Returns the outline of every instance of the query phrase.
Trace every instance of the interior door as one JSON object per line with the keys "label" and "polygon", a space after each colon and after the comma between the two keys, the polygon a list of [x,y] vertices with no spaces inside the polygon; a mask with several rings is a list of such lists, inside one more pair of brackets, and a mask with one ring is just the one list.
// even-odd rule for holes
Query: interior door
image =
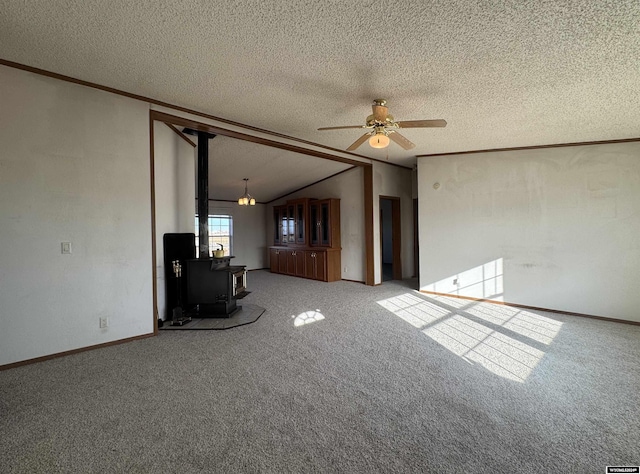
{"label": "interior door", "polygon": [[418,217],[418,200],[416,197],[413,201],[413,215],[414,237],[414,277],[419,277],[419,250]]}

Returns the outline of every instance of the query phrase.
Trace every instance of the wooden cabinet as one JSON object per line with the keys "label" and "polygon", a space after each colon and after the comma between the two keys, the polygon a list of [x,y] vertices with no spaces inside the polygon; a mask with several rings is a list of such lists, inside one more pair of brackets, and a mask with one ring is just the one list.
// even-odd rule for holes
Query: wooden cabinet
{"label": "wooden cabinet", "polygon": [[270,259],[270,271],[273,273],[279,273],[302,277],[306,277],[305,266],[305,250],[293,250],[282,247],[279,248],[271,247],[269,251]]}
{"label": "wooden cabinet", "polygon": [[341,262],[340,249],[309,248],[303,249],[289,249],[285,247],[270,247],[270,266],[271,272],[300,277],[308,278],[328,282],[336,281],[341,279],[341,273],[340,266]]}
{"label": "wooden cabinet", "polygon": [[337,199],[327,199],[323,200],[312,201],[310,205],[310,223],[311,229],[310,244],[313,246],[320,246],[334,248],[340,248],[340,201]]}
{"label": "wooden cabinet", "polygon": [[278,206],[274,208],[273,218],[274,228],[274,232],[273,239],[274,245],[287,245],[293,242],[294,237],[294,232],[293,228],[294,224],[293,217],[293,211],[291,208],[291,216],[290,214],[288,206]]}
{"label": "wooden cabinet", "polygon": [[[280,211],[279,207],[274,207],[273,212],[273,239],[274,245],[281,245],[281,239],[280,216]],[[271,251],[269,256],[273,255]]]}
{"label": "wooden cabinet", "polygon": [[287,235],[286,244],[289,245],[295,243],[296,232],[295,231],[295,209],[293,205],[289,204],[285,208],[287,219],[286,217],[287,232],[286,237]]}
{"label": "wooden cabinet", "polygon": [[286,274],[288,269],[287,264],[287,257],[286,250],[279,250],[278,253],[279,253],[278,258],[278,273],[281,273]]}
{"label": "wooden cabinet", "polygon": [[341,279],[340,217],[340,199],[334,199],[312,200],[307,197],[288,201],[285,205],[275,206],[273,210],[273,222],[274,226],[273,239],[274,246],[270,248],[270,268],[273,273],[278,273],[324,281],[335,281]]}
{"label": "wooden cabinet", "polygon": [[305,252],[302,250],[287,250],[286,252],[287,258],[287,274],[295,276],[305,277]]}
{"label": "wooden cabinet", "polygon": [[308,229],[309,221],[308,217],[309,203],[309,198],[305,198],[288,201],[286,205],[273,207],[273,240],[274,246],[282,245],[285,246],[301,246],[308,245]]}
{"label": "wooden cabinet", "polygon": [[315,203],[310,204],[310,245],[318,245],[320,240],[319,227],[319,206],[317,202],[313,202]]}
{"label": "wooden cabinet", "polygon": [[308,216],[308,199],[299,199],[292,202],[294,210],[295,226],[295,238],[294,240],[297,245],[307,245],[308,225],[309,221]]}
{"label": "wooden cabinet", "polygon": [[273,273],[279,273],[279,258],[280,250],[275,248],[270,248],[270,271]]}
{"label": "wooden cabinet", "polygon": [[326,269],[327,268],[326,261],[326,252],[311,250],[305,251],[306,277],[327,282],[326,276],[327,274]]}

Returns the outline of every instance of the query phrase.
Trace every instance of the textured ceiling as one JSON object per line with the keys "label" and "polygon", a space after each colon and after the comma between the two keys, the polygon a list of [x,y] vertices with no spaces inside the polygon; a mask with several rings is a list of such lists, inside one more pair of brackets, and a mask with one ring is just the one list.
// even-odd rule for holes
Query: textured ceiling
{"label": "textured ceiling", "polygon": [[361,134],[360,130],[317,131],[317,127],[359,124],[371,113],[371,99],[383,97],[397,120],[445,118],[449,125],[443,129],[408,129],[403,134],[418,146],[406,152],[393,143],[385,150],[374,150],[366,144],[357,150],[360,154],[409,166],[415,162],[415,155],[456,151],[638,137],[640,133],[640,4],[639,0],[529,1],[385,1],[249,0],[224,2],[147,0],[1,0],[0,5],[0,58],[90,81],[343,150]]}

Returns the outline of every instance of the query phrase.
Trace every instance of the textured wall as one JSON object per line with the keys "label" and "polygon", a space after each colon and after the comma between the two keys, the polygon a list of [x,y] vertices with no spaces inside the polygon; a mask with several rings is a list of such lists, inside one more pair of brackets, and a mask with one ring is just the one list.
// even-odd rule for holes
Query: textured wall
{"label": "textured wall", "polygon": [[[638,289],[640,285],[640,159],[640,143],[619,144],[422,158],[418,164],[420,223],[420,287],[425,289],[503,300],[508,302],[608,317],[640,321]],[[439,189],[434,189],[434,183],[440,183]]]}
{"label": "textured wall", "polygon": [[163,123],[154,122],[154,171],[156,191],[155,201],[156,219],[156,268],[157,290],[157,305],[159,317],[164,319],[166,308],[166,300],[163,237],[165,233],[186,232],[194,232],[195,224],[194,218],[195,182],[195,149]]}
{"label": "textured wall", "polygon": [[[146,104],[110,94],[0,66],[0,238],[0,365],[153,332],[153,320],[149,163],[148,108]],[[72,255],[61,255],[62,241],[71,242]],[[109,328],[99,328],[99,317],[109,317]]]}

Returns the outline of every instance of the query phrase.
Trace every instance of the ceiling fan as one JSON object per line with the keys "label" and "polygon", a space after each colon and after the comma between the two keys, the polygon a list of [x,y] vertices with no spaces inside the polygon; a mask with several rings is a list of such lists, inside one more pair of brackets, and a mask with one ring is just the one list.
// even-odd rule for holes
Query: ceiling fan
{"label": "ceiling fan", "polygon": [[393,116],[389,114],[385,99],[375,99],[372,106],[373,114],[368,116],[366,120],[366,124],[361,126],[356,125],[352,126],[324,127],[317,130],[355,129],[360,128],[369,129],[371,130],[363,135],[346,149],[349,151],[353,151],[368,140],[370,145],[374,148],[386,148],[392,140],[406,150],[414,149],[415,145],[397,131],[402,128],[423,128],[444,127],[448,124],[444,119],[428,120],[395,121]]}

